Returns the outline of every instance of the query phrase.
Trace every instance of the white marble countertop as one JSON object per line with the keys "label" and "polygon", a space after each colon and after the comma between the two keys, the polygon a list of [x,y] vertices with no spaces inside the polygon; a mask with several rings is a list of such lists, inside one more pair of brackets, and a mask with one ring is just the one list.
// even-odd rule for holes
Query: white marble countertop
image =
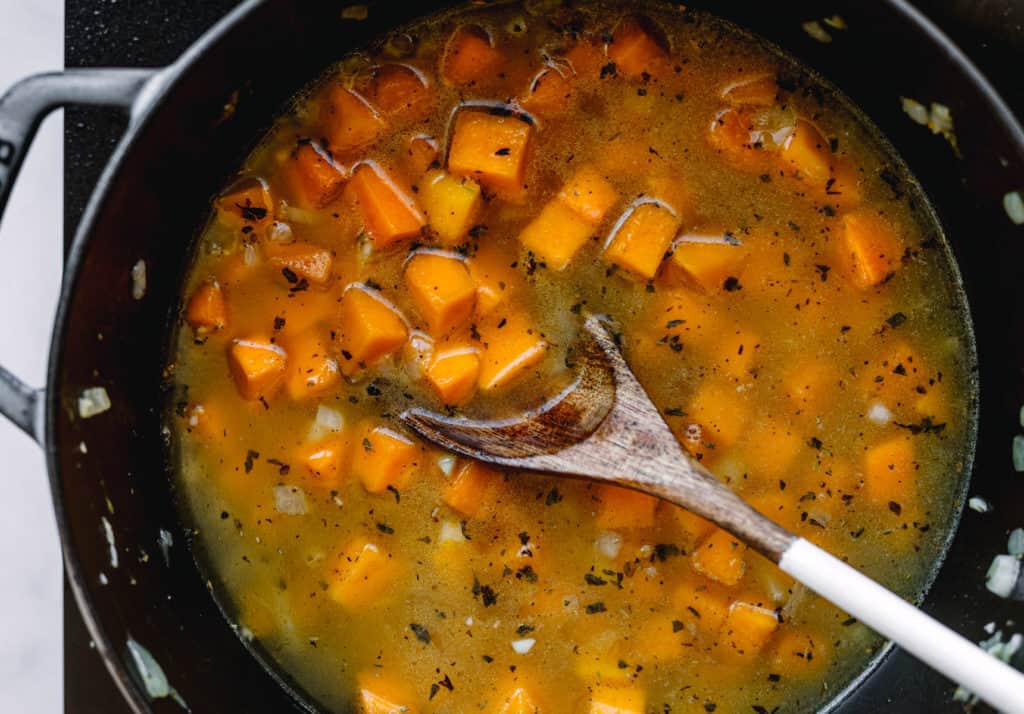
{"label": "white marble countertop", "polygon": [[[62,583],[60,551],[42,453],[32,441],[0,417],[0,451],[3,455],[0,484],[5,497],[0,498],[0,671],[0,712],[62,712]],[[52,322],[60,280],[63,210],[62,119],[55,114],[46,121],[29,155],[0,228],[0,237],[6,269],[0,284],[0,363],[33,385],[43,385]],[[0,93],[24,74],[63,67],[63,2],[59,0],[0,0]]]}

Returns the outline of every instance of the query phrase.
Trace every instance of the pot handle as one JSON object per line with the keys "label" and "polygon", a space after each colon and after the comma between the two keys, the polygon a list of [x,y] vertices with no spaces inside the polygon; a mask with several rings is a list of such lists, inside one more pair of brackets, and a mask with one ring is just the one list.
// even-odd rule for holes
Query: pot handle
{"label": "pot handle", "polygon": [[[0,97],[0,222],[15,181],[30,145],[43,118],[55,109],[68,105],[111,106],[133,111],[150,80],[159,75],[152,69],[71,69],[65,71],[34,75],[21,80]],[[43,391],[29,386],[0,365],[0,413],[38,442],[44,438],[43,409]]]}

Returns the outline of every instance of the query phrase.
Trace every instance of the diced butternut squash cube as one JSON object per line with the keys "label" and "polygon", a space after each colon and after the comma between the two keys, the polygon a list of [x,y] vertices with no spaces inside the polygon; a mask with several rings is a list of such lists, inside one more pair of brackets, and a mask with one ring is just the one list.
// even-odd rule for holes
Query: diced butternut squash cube
{"label": "diced butternut squash cube", "polygon": [[402,64],[385,64],[374,68],[368,90],[368,95],[375,106],[383,115],[407,120],[421,116],[429,110],[432,99],[426,78],[418,69]]}
{"label": "diced butternut squash cube", "polygon": [[784,143],[781,154],[782,158],[789,163],[799,177],[803,177],[815,183],[823,183],[827,181],[830,175],[830,167],[832,158],[829,143],[814,125],[803,119],[799,119],[794,132]]}
{"label": "diced butternut squash cube", "polygon": [[448,41],[441,63],[441,75],[448,83],[458,86],[472,84],[491,77],[496,74],[500,65],[504,60],[503,54],[493,46],[491,38],[487,32],[478,26],[469,25],[458,28]]}
{"label": "diced butternut squash cube", "polygon": [[491,313],[522,281],[521,275],[510,264],[515,260],[493,243],[483,243],[475,255],[466,260],[470,274],[477,286],[475,316],[479,319]]}
{"label": "diced butternut squash cube", "polygon": [[317,485],[327,488],[333,488],[337,487],[347,467],[350,453],[348,441],[343,437],[332,437],[309,446],[302,447],[299,451],[298,458]]}
{"label": "diced butternut squash cube", "polygon": [[831,658],[831,650],[828,638],[820,633],[806,632],[803,627],[786,626],[776,639],[776,643],[772,648],[770,664],[772,670],[785,678],[806,678],[816,675],[828,666]]}
{"label": "diced butternut squash cube", "polygon": [[216,199],[216,206],[218,210],[218,217],[233,225],[239,225],[260,223],[273,216],[273,200],[269,187],[263,179],[250,177],[239,180]]}
{"label": "diced butternut squash cube", "polygon": [[588,714],[646,714],[646,695],[644,690],[638,687],[613,687],[601,685],[593,687]]}
{"label": "diced butternut squash cube", "polygon": [[538,704],[536,699],[526,687],[522,686],[514,686],[503,698],[499,699],[496,707],[490,710],[494,714],[540,714],[542,710]]}
{"label": "diced butternut squash cube", "polygon": [[227,312],[227,303],[220,285],[217,281],[210,281],[202,284],[195,290],[189,302],[186,312],[186,319],[197,333],[202,334],[219,330],[227,326],[228,321]]}
{"label": "diced butternut squash cube", "polygon": [[731,386],[704,381],[698,389],[686,411],[702,428],[702,440],[712,442],[718,447],[728,446],[736,441],[743,432],[749,417],[749,407],[744,396]]}
{"label": "diced butternut squash cube", "polygon": [[650,202],[638,205],[629,211],[616,228],[605,250],[605,259],[648,280],[654,277],[680,226],[679,220],[671,211],[657,203]]}
{"label": "diced butternut squash cube", "polygon": [[401,187],[391,175],[378,165],[370,163],[363,163],[358,166],[345,191],[354,200],[368,234],[376,246],[383,247],[418,234],[427,222],[416,200]]}
{"label": "diced butternut squash cube", "polygon": [[863,181],[863,171],[857,167],[850,161],[843,157],[835,157],[832,166],[832,173],[823,187],[823,201],[841,209],[854,209],[862,203],[863,197],[862,185]]}
{"label": "diced butternut squash cube", "polygon": [[532,134],[532,125],[515,116],[498,115],[479,110],[461,110],[456,117],[448,158],[449,172],[470,177],[507,198],[517,198],[523,194],[528,144]]}
{"label": "diced butternut squash cube", "polygon": [[678,171],[659,168],[645,173],[644,179],[645,189],[645,194],[675,214],[681,225],[691,225],[697,213],[697,202],[689,182]]}
{"label": "diced butternut squash cube", "polygon": [[266,249],[271,265],[281,269],[288,283],[297,284],[302,278],[315,285],[323,285],[330,278],[333,259],[331,251],[311,243],[297,242],[283,245],[274,243],[267,245]]}
{"label": "diced butternut squash cube", "polygon": [[723,626],[719,644],[730,655],[735,658],[751,659],[761,651],[778,628],[779,624],[778,617],[774,611],[745,602],[737,601],[730,606],[726,620]]}
{"label": "diced butternut squash cube", "polygon": [[478,461],[472,460],[464,463],[445,487],[442,493],[442,499],[445,504],[467,517],[471,518],[475,516],[483,504],[493,486],[500,481],[500,474],[491,468]]}
{"label": "diced butternut squash cube", "polygon": [[558,197],[563,203],[590,223],[596,225],[600,223],[608,212],[619,200],[619,195],[614,185],[611,184],[597,167],[589,165],[578,170],[560,190]]}
{"label": "diced butternut squash cube", "polygon": [[433,335],[443,336],[466,321],[472,313],[476,294],[476,286],[469,274],[464,260],[457,256],[431,252],[418,252],[408,262],[405,269],[405,282],[419,313],[427,323]]}
{"label": "diced butternut squash cube", "polygon": [[720,587],[699,578],[690,577],[678,585],[672,595],[673,610],[686,622],[692,625],[694,630],[707,640],[717,636],[728,614],[728,602]]}
{"label": "diced butternut squash cube", "polygon": [[378,426],[368,423],[359,432],[358,441],[353,445],[352,468],[353,476],[361,481],[368,492],[376,494],[384,493],[390,486],[399,490],[405,487],[413,476],[420,459],[420,447],[408,438],[383,426]]}
{"label": "diced butternut squash cube", "polygon": [[300,143],[287,162],[287,173],[294,193],[298,196],[300,203],[315,208],[321,208],[332,202],[341,193],[347,178],[347,170],[334,162],[333,158],[316,143],[306,141]]}
{"label": "diced butternut squash cube", "polygon": [[799,362],[782,381],[786,395],[795,409],[801,412],[810,412],[824,405],[838,385],[840,380],[838,372],[831,364],[819,357]]}
{"label": "diced butternut squash cube", "polygon": [[467,403],[476,392],[480,368],[480,360],[479,351],[473,347],[459,347],[446,349],[437,353],[431,361],[426,373],[427,380],[439,398],[445,405],[458,406]]}
{"label": "diced butternut squash cube", "polygon": [[799,529],[801,525],[800,516],[801,512],[794,497],[789,494],[776,489],[747,498],[748,503],[757,511],[777,524],[791,531]]}
{"label": "diced butternut squash cube", "polygon": [[720,94],[723,99],[733,105],[748,106],[769,107],[775,104],[778,88],[775,76],[771,74],[755,74],[737,79],[724,86]]}
{"label": "diced butternut squash cube", "polygon": [[607,48],[608,57],[615,63],[618,72],[630,77],[640,77],[644,74],[658,74],[668,57],[668,47],[662,31],[648,18],[641,16],[630,16],[623,19],[614,30],[612,39]]}
{"label": "diced butternut squash cube", "polygon": [[288,356],[287,373],[285,383],[286,391],[292,399],[299,400],[317,397],[335,388],[340,381],[340,374],[337,362],[330,353],[330,339],[318,330],[311,330],[288,340],[286,344]]}
{"label": "diced butternut squash cube", "polygon": [[729,586],[737,584],[742,578],[746,569],[745,554],[747,547],[742,541],[726,531],[719,528],[704,539],[692,554],[690,560],[692,568],[706,577]]}
{"label": "diced butternut squash cube", "polygon": [[600,76],[601,67],[606,63],[606,56],[601,48],[585,38],[581,38],[566,51],[565,58],[569,63],[575,76],[582,80],[597,80]]}
{"label": "diced butternut squash cube", "polygon": [[335,154],[355,150],[373,143],[385,129],[385,122],[364,97],[338,83],[333,85],[326,100],[322,106],[321,119],[330,148]]}
{"label": "diced butternut squash cube", "polygon": [[209,440],[215,439],[221,442],[227,435],[228,424],[223,406],[213,401],[207,401],[203,403],[196,403],[188,407],[185,413],[185,428],[190,432]]}
{"label": "diced butternut squash cube", "polygon": [[737,167],[750,170],[759,169],[765,164],[768,153],[756,140],[755,116],[749,108],[734,108],[724,109],[716,114],[709,127],[708,139],[711,145],[730,163]]}
{"label": "diced butternut squash cube", "polygon": [[406,324],[397,310],[375,291],[360,285],[351,285],[345,292],[341,302],[340,335],[341,354],[343,358],[341,365],[344,374],[353,374],[360,369],[370,366],[400,348],[408,335]]}
{"label": "diced butternut squash cube", "polygon": [[896,512],[901,512],[915,496],[918,465],[915,459],[913,440],[907,435],[900,435],[870,447],[865,453],[863,462],[864,490],[866,494],[874,503],[892,508]]}
{"label": "diced butternut squash cube", "polygon": [[528,89],[521,101],[522,106],[534,115],[544,118],[553,118],[564,114],[569,108],[573,98],[574,88],[573,82],[556,69],[549,67],[543,69],[532,78]]}
{"label": "diced butternut squash cube", "polygon": [[254,337],[247,339],[235,339],[229,347],[229,362],[232,374],[241,395],[247,399],[255,399],[261,396],[271,396],[280,384],[286,369],[286,353],[281,348],[262,337]]}
{"label": "diced butternut squash cube", "polygon": [[400,163],[408,177],[417,182],[431,167],[436,165],[438,154],[437,142],[434,138],[426,135],[416,135],[408,139],[400,158]]}
{"label": "diced butternut squash cube", "polygon": [[596,521],[599,526],[606,529],[648,528],[654,525],[656,508],[658,504],[658,498],[633,490],[600,483],[597,488],[598,503]]}
{"label": "diced butternut squash cube", "polygon": [[725,289],[728,278],[733,278],[738,282],[742,276],[748,254],[743,246],[730,243],[723,239],[716,240],[701,233],[685,235],[675,246],[672,256],[673,265],[682,270],[690,283],[709,293],[715,293]]}
{"label": "diced butternut squash cube", "polygon": [[756,364],[760,347],[760,341],[757,336],[743,329],[733,329],[726,332],[717,342],[712,351],[712,362],[715,369],[721,374],[735,380],[744,380],[749,378],[751,371]]}
{"label": "diced butternut squash cube", "polygon": [[843,217],[843,229],[840,244],[840,257],[853,284],[862,289],[868,289],[884,281],[898,268],[902,253],[900,242],[891,224],[881,217],[867,210],[863,210],[848,214]]}
{"label": "diced butternut squash cube", "polygon": [[716,528],[713,523],[690,511],[667,502],[663,502],[658,506],[670,516],[685,534],[690,544],[695,544]]}
{"label": "diced butternut squash cube", "polygon": [[551,270],[563,270],[587,240],[595,234],[594,225],[576,212],[562,201],[556,198],[546,204],[539,215],[524,228],[520,234],[519,238],[522,245],[545,263]]}
{"label": "diced butternut squash cube", "polygon": [[357,678],[358,698],[361,714],[416,714],[419,708],[414,705],[416,700],[409,687],[404,681],[377,671],[368,671],[359,674]]}
{"label": "diced butternut squash cube", "polygon": [[760,477],[776,479],[785,477],[802,450],[812,448],[807,445],[807,440],[776,420],[769,418],[757,419],[745,440],[744,453],[747,457],[746,463],[750,469]]}
{"label": "diced butternut squash cube", "polygon": [[480,184],[465,176],[457,177],[440,170],[433,170],[428,172],[419,185],[419,194],[428,222],[437,235],[442,245],[452,246],[461,242],[476,222],[482,203]]}
{"label": "diced butternut squash cube", "polygon": [[546,341],[524,315],[518,312],[508,312],[498,320],[494,315],[479,329],[484,350],[481,360],[479,386],[482,391],[491,391],[508,385],[536,364],[546,355],[548,346]]}

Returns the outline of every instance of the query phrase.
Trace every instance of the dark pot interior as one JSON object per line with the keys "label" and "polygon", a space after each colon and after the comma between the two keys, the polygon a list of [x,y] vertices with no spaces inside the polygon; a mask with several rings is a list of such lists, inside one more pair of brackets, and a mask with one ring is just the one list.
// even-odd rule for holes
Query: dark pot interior
{"label": "dark pot interior", "polygon": [[[130,636],[150,650],[193,711],[284,711],[301,708],[250,654],[222,616],[197,569],[178,520],[164,457],[161,409],[167,398],[161,371],[181,278],[193,240],[214,194],[263,132],[289,95],[341,55],[384,30],[444,3],[371,3],[368,21],[342,21],[337,3],[270,0],[240,12],[187,56],[180,75],[115,155],[116,167],[104,176],[73,247],[56,327],[50,377],[47,450],[70,576],[104,656],[108,658],[137,710],[179,711],[170,698],[148,702],[128,661],[126,642]],[[1024,184],[1024,137],[999,112],[984,88],[940,39],[925,31],[899,2],[792,2],[773,5],[736,0],[697,2],[777,43],[842,88],[886,134],[921,181],[943,221],[963,274],[977,334],[982,392],[977,456],[970,493],[983,495],[998,507],[985,517],[968,511],[924,606],[972,639],[983,639],[983,624],[1021,617],[1020,605],[996,599],[983,588],[985,571],[992,556],[1005,550],[1006,530],[1021,525],[1012,514],[1024,512],[1024,487],[1012,472],[1008,453],[1024,391],[1024,293],[1016,285],[1024,260],[1024,240],[1002,211],[1001,195]],[[837,707],[836,711],[958,711],[951,699],[953,684],[895,650]],[[963,159],[956,158],[945,141],[910,121],[900,110],[900,95],[948,104],[955,118]],[[92,385],[104,385],[115,406],[105,417],[83,421],[74,418],[78,392]],[[801,21],[840,13],[851,27],[827,45],[816,43],[801,30]],[[149,288],[143,301],[132,300],[129,270],[140,257],[148,262]],[[100,516],[111,521],[121,553],[121,567],[111,570]],[[174,538],[167,567],[157,543],[162,528]],[[237,89],[237,111],[226,119],[222,108]]]}

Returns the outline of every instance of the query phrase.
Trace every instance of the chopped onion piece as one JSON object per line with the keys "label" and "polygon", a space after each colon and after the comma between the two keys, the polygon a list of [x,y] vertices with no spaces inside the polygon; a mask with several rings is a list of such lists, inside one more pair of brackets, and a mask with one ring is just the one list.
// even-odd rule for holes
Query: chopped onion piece
{"label": "chopped onion piece", "polygon": [[185,711],[191,711],[180,695],[169,682],[161,666],[146,648],[130,637],[127,641],[127,647],[132,657],[132,661],[148,695],[152,700],[171,696]]}
{"label": "chopped onion piece", "polygon": [[948,106],[938,103],[932,102],[929,117],[928,125],[934,133],[939,134],[951,133],[954,127],[951,112]]}
{"label": "chopped onion piece", "polygon": [[801,26],[810,37],[821,43],[830,43],[832,39],[831,35],[824,29],[817,20],[801,23]]}
{"label": "chopped onion piece", "polygon": [[250,268],[258,263],[258,252],[255,244],[250,242],[245,242],[243,249],[243,264]]}
{"label": "chopped onion piece", "polygon": [[848,27],[844,18],[837,14],[823,19],[825,24],[835,29],[842,30],[846,30]]}
{"label": "chopped onion piece", "polygon": [[269,231],[268,238],[272,241],[286,242],[291,240],[293,237],[293,232],[290,226],[286,223],[278,221],[275,221],[272,225]]}
{"label": "chopped onion piece", "polygon": [[[1013,191],[1005,194],[1003,198],[1003,206],[1005,211],[1012,222],[1017,225],[1024,225],[1024,199],[1019,191]],[[1024,425],[1024,408],[1022,408],[1022,414],[1021,421],[1023,427]]]}
{"label": "chopped onion piece", "polygon": [[319,405],[317,409],[316,416],[309,432],[309,441],[316,441],[333,433],[337,433],[342,431],[344,427],[344,418],[341,412],[324,405]]}
{"label": "chopped onion piece", "polygon": [[986,588],[995,595],[1006,598],[1012,593],[1020,573],[1021,561],[1013,555],[996,555],[986,575]]}
{"label": "chopped onion piece", "polygon": [[91,387],[82,391],[78,400],[78,412],[80,417],[84,419],[90,418],[105,412],[111,408],[111,402],[108,394],[104,387]]}
{"label": "chopped onion piece", "polygon": [[986,513],[992,510],[991,506],[987,500],[978,496],[974,496],[969,499],[968,504],[971,509],[980,513]]}
{"label": "chopped onion piece", "polygon": [[437,466],[444,476],[450,478],[453,474],[456,463],[456,455],[448,453],[444,453],[437,458]]}
{"label": "chopped onion piece", "polygon": [[165,561],[165,565],[169,566],[170,549],[173,545],[173,537],[171,533],[164,529],[159,529],[158,538],[157,542]]}
{"label": "chopped onion piece", "polygon": [[913,99],[905,97],[900,97],[903,110],[914,122],[927,127],[929,121],[929,115],[927,107],[921,103]]}
{"label": "chopped onion piece", "polygon": [[1009,555],[1019,557],[1024,556],[1024,528],[1017,528],[1010,532],[1007,546]]}
{"label": "chopped onion piece", "polygon": [[892,417],[890,410],[883,404],[877,402],[872,404],[868,411],[867,416],[869,420],[877,424],[882,425],[889,423]]}
{"label": "chopped onion piece", "polygon": [[521,655],[529,653],[537,641],[535,638],[525,638],[523,639],[515,640],[511,642],[511,646],[516,653]]}
{"label": "chopped onion piece", "polygon": [[1012,446],[1012,461],[1015,471],[1020,472],[1024,472],[1024,436],[1020,435],[1016,435],[1013,439]]}
{"label": "chopped onion piece", "polygon": [[114,533],[111,524],[104,515],[101,519],[101,523],[103,527],[105,537],[108,543],[110,564],[112,568],[116,569],[120,566]]}
{"label": "chopped onion piece", "polygon": [[280,513],[287,515],[302,515],[306,513],[308,509],[305,492],[300,488],[296,486],[284,485],[276,485],[273,490],[275,503],[275,509]]}
{"label": "chopped onion piece", "polygon": [[604,531],[599,535],[595,541],[595,548],[600,554],[609,559],[614,559],[618,557],[622,546],[623,540],[622,536],[617,533],[609,531]]}
{"label": "chopped onion piece", "polygon": [[140,259],[133,266],[131,270],[132,288],[132,297],[136,300],[140,300],[145,296],[147,285],[146,264],[144,260]]}
{"label": "chopped onion piece", "polygon": [[444,521],[441,526],[441,530],[438,539],[439,544],[448,542],[455,543],[463,543],[467,541],[460,525],[453,521]]}

